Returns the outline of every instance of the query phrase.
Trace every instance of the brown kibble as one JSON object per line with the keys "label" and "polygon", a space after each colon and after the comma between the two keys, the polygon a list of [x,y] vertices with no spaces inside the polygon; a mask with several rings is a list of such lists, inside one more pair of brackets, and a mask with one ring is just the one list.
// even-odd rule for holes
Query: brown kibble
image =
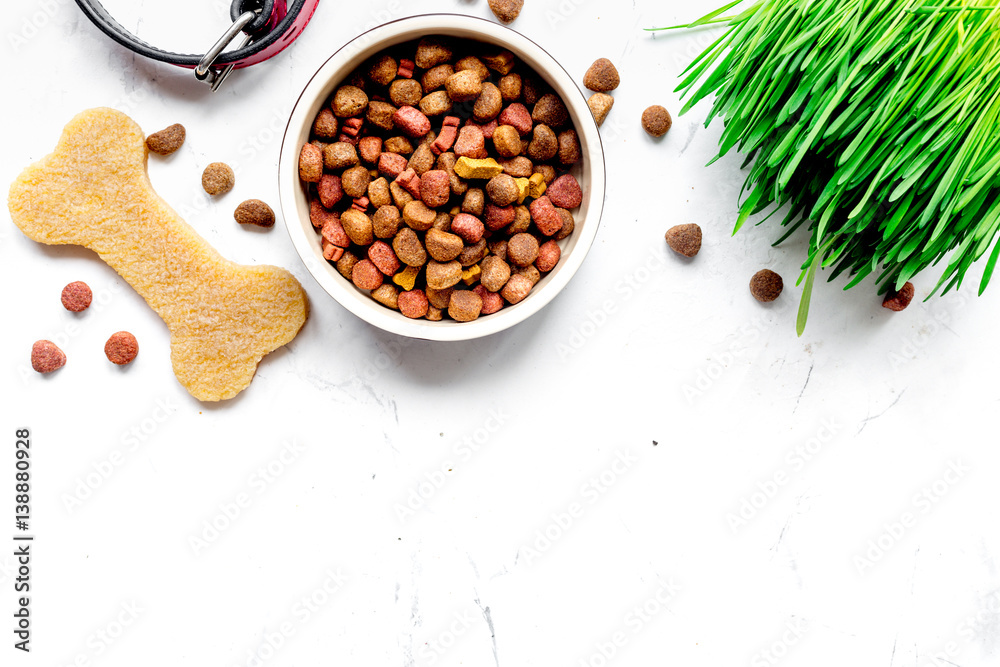
{"label": "brown kibble", "polygon": [[299,164],[299,175],[301,180],[305,182],[319,182],[322,177],[324,164],[323,153],[321,149],[310,143],[305,143],[300,151]]}
{"label": "brown kibble", "polygon": [[423,266],[427,261],[427,253],[424,246],[415,232],[410,227],[402,227],[392,241],[392,246],[395,253],[402,262],[408,266],[419,267]]}
{"label": "brown kibble", "polygon": [[399,294],[398,300],[400,312],[408,318],[417,319],[424,317],[428,313],[429,305],[428,298],[423,290],[415,289],[416,290],[405,291]]}
{"label": "brown kibble", "polygon": [[385,152],[401,156],[410,155],[415,151],[411,141],[405,137],[401,136],[394,136],[385,140],[383,146]]}
{"label": "brown kibble", "polygon": [[376,289],[382,285],[384,280],[384,275],[370,259],[362,259],[353,266],[352,273],[352,281],[357,288],[364,290],[372,290]]}
{"label": "brown kibble", "polygon": [[425,316],[428,321],[443,321],[443,313],[442,309],[433,306],[429,306],[427,312]]}
{"label": "brown kibble", "polygon": [[526,157],[521,156],[517,156],[513,158],[501,161],[500,164],[506,174],[516,178],[528,178],[532,175],[534,168],[532,161]]}
{"label": "brown kibble", "polygon": [[31,364],[33,369],[39,373],[50,373],[64,366],[66,362],[66,356],[62,350],[52,342],[47,340],[38,340],[33,344],[31,354]]}
{"label": "brown kibble", "polygon": [[419,41],[416,51],[415,64],[422,69],[429,69],[437,65],[451,60],[453,53],[451,47],[445,40],[434,37],[425,37]]}
{"label": "brown kibble", "polygon": [[360,261],[358,257],[349,251],[345,251],[339,260],[336,260],[336,267],[339,273],[347,280],[352,280],[352,274],[354,266]]}
{"label": "brown kibble", "polygon": [[446,232],[450,232],[451,223],[452,217],[450,213],[442,211],[437,213],[434,223],[432,225],[432,229],[434,229]]}
{"label": "brown kibble", "polygon": [[464,248],[464,243],[463,238],[455,234],[432,228],[426,232],[425,243],[428,254],[437,262],[449,262],[457,258]]}
{"label": "brown kibble", "polygon": [[482,310],[483,302],[480,296],[471,290],[457,290],[452,292],[448,308],[448,313],[451,318],[459,322],[466,322],[474,320],[478,318]]}
{"label": "brown kibble", "polygon": [[555,179],[556,175],[556,171],[554,167],[550,165],[536,165],[532,173],[541,173],[547,186],[550,185]]}
{"label": "brown kibble", "polygon": [[117,365],[125,365],[131,363],[136,357],[138,353],[138,344],[134,335],[125,331],[120,331],[111,335],[107,341],[104,350],[107,357],[111,362]]}
{"label": "brown kibble", "polygon": [[340,218],[341,224],[352,243],[363,246],[366,246],[372,243],[374,239],[373,227],[371,219],[367,214],[354,208],[349,208],[342,213]]}
{"label": "brown kibble", "polygon": [[391,83],[389,89],[389,93],[392,103],[398,107],[407,106],[414,107],[418,105],[424,93],[421,83],[413,79],[399,79]]}
{"label": "brown kibble", "polygon": [[359,164],[359,160],[356,148],[352,144],[345,142],[336,142],[326,146],[323,151],[324,164],[327,169],[336,170]]}
{"label": "brown kibble", "polygon": [[274,226],[275,222],[275,214],[271,207],[266,203],[258,199],[248,199],[238,205],[234,212],[234,218],[240,225],[253,225],[265,228],[270,228]]}
{"label": "brown kibble", "polygon": [[528,148],[528,154],[531,159],[538,161],[545,161],[554,157],[559,150],[560,145],[557,135],[551,128],[544,124],[539,124],[534,127],[532,139]]}
{"label": "brown kibble", "polygon": [[515,20],[519,15],[523,7],[524,0],[489,0],[489,7],[496,17],[502,22],[506,24]]}
{"label": "brown kibble", "polygon": [[435,163],[436,157],[428,144],[422,143],[415,149],[406,167],[413,169],[417,175],[423,177],[425,173],[433,169]]}
{"label": "brown kibble", "polygon": [[385,177],[379,177],[372,181],[369,186],[367,195],[371,204],[377,208],[392,204],[392,198],[388,182]]}
{"label": "brown kibble", "polygon": [[492,120],[498,116],[502,109],[503,103],[503,97],[498,87],[492,83],[487,82],[482,84],[482,90],[473,107],[473,117],[478,122],[484,123]]}
{"label": "brown kibble", "polygon": [[522,95],[524,104],[530,106],[536,104],[541,97],[548,89],[540,80],[533,76],[526,76],[522,78]]}
{"label": "brown kibble", "polygon": [[205,169],[202,176],[202,185],[205,192],[212,196],[216,196],[224,194],[230,191],[234,187],[235,181],[235,175],[231,167],[225,163],[219,162],[215,162],[208,165]]}
{"label": "brown kibble", "polygon": [[63,289],[61,295],[61,301],[63,306],[68,310],[72,312],[81,312],[87,309],[92,302],[92,291],[86,283],[81,281],[76,281],[66,285]]}
{"label": "brown kibble", "polygon": [[562,100],[557,96],[551,93],[542,96],[535,105],[532,114],[532,120],[538,123],[543,123],[552,127],[558,127],[566,123],[569,117],[568,112]]}
{"label": "brown kibble", "polygon": [[173,153],[181,147],[185,140],[186,136],[186,131],[184,126],[180,124],[173,124],[164,129],[150,135],[146,139],[146,145],[149,150],[154,153],[165,156]]}
{"label": "brown kibble", "polygon": [[400,211],[394,206],[390,205],[381,205],[376,211],[372,218],[373,232],[375,237],[383,239],[389,238],[393,238],[398,232],[401,219]]}
{"label": "brown kibble", "polygon": [[755,273],[750,282],[750,290],[755,299],[761,302],[771,302],[778,298],[783,289],[783,281],[780,275],[768,269],[764,269]]}
{"label": "brown kibble", "polygon": [[482,60],[487,67],[492,70],[497,72],[502,76],[509,74],[515,66],[515,58],[513,53],[508,50],[504,50],[496,54],[483,56]]}
{"label": "brown kibble", "polygon": [[599,128],[606,119],[614,104],[614,98],[604,93],[596,93],[589,98],[587,102],[597,124]]}
{"label": "brown kibble", "polygon": [[502,297],[509,303],[513,305],[518,303],[528,296],[534,284],[529,278],[521,274],[513,274],[500,292]]}
{"label": "brown kibble", "polygon": [[500,91],[504,102],[508,103],[517,101],[521,97],[522,91],[522,79],[519,73],[511,73],[501,78],[498,85]]}
{"label": "brown kibble", "polygon": [[388,55],[382,55],[373,62],[369,69],[369,78],[378,85],[384,86],[388,85],[395,79],[398,69],[398,64],[396,60]]}
{"label": "brown kibble", "polygon": [[393,129],[394,125],[394,119],[397,108],[388,102],[374,100],[369,103],[366,118],[370,124],[382,130],[389,131]]}
{"label": "brown kibble", "polygon": [[440,309],[447,309],[454,288],[452,287],[440,290],[436,290],[428,287],[425,292],[431,306]]}
{"label": "brown kibble", "polygon": [[442,290],[454,286],[461,280],[462,274],[462,266],[457,260],[444,263],[433,261],[428,262],[426,268],[426,278],[427,286],[436,290]]}
{"label": "brown kibble", "polygon": [[493,144],[498,154],[506,158],[511,158],[520,155],[522,147],[522,143],[520,135],[517,129],[510,125],[501,125],[493,132]]}
{"label": "brown kibble", "polygon": [[523,205],[520,205],[514,208],[514,213],[513,220],[505,231],[508,236],[512,236],[515,234],[527,232],[530,228],[532,221],[532,217],[529,208]]}
{"label": "brown kibble", "polygon": [[513,204],[518,198],[518,188],[514,178],[507,174],[501,174],[489,180],[486,186],[486,193],[490,199],[496,206],[503,207]]}
{"label": "brown kibble", "polygon": [[470,188],[465,195],[461,207],[461,212],[476,216],[482,216],[485,204],[485,195],[483,190],[479,188]]}
{"label": "brown kibble", "polygon": [[371,295],[374,300],[391,309],[398,310],[398,301],[399,291],[397,287],[390,283],[384,283],[379,287],[372,291]]}
{"label": "brown kibble", "polygon": [[563,222],[562,226],[558,232],[552,237],[556,240],[562,240],[570,236],[573,232],[575,228],[575,221],[573,215],[568,209],[558,208],[556,210]]}
{"label": "brown kibble", "polygon": [[425,115],[429,117],[442,115],[450,111],[453,107],[453,102],[447,91],[439,90],[424,96],[419,103],[419,109]]}
{"label": "brown kibble", "polygon": [[453,102],[466,102],[476,99],[483,91],[483,84],[479,73],[471,69],[461,71],[457,72],[448,77],[445,83],[446,92]]}
{"label": "brown kibble", "polygon": [[342,175],[341,179],[341,183],[344,193],[353,198],[359,198],[365,196],[371,180],[370,174],[367,168],[363,166],[356,166],[345,170]]}
{"label": "brown kibble", "polygon": [[480,282],[489,292],[496,292],[500,291],[509,279],[511,274],[511,270],[509,264],[500,257],[495,255],[491,255],[482,260]]}
{"label": "brown kibble", "polygon": [[345,118],[361,116],[365,111],[369,103],[369,99],[367,95],[361,88],[350,85],[345,85],[337,89],[332,104],[332,109],[335,116],[339,118]]}
{"label": "brown kibble", "polygon": [[669,131],[672,125],[672,120],[668,111],[663,107],[659,105],[654,105],[647,108],[642,115],[642,125],[646,132],[655,137],[661,137]]}
{"label": "brown kibble", "polygon": [[667,231],[665,236],[668,246],[675,252],[686,257],[694,257],[700,250],[702,243],[702,231],[699,225],[691,223],[672,227]]}
{"label": "brown kibble", "polygon": [[528,279],[533,287],[535,285],[541,280],[541,274],[535,265],[532,264],[524,267],[519,267],[513,270],[512,274],[522,276]]}
{"label": "brown kibble", "polygon": [[315,136],[326,139],[334,139],[338,136],[339,128],[339,122],[333,113],[332,108],[324,107],[317,116],[314,122],[312,130]]}
{"label": "brown kibble", "polygon": [[478,263],[488,255],[489,251],[487,239],[483,238],[472,245],[466,245],[462,252],[457,259],[457,260],[462,267],[468,267]]}
{"label": "brown kibble", "polygon": [[582,156],[581,148],[579,142],[578,136],[575,130],[570,129],[562,132],[558,135],[558,151],[560,163],[564,166],[568,167],[574,164],[580,160]]}
{"label": "brown kibble", "polygon": [[593,63],[584,76],[583,81],[584,85],[589,89],[593,91],[604,93],[614,90],[620,85],[620,77],[616,68],[612,62],[606,58],[600,58]]}
{"label": "brown kibble", "polygon": [[899,291],[891,291],[887,293],[882,303],[883,307],[896,312],[904,310],[911,302],[915,293],[914,285],[910,282],[906,282]]}
{"label": "brown kibble", "polygon": [[404,205],[402,214],[404,222],[412,229],[419,231],[426,231],[432,227],[437,215],[436,211],[430,208],[420,200],[415,200]]}
{"label": "brown kibble", "polygon": [[537,259],[540,247],[538,241],[533,235],[526,233],[519,233],[514,235],[508,240],[507,251],[507,256],[509,261],[516,266],[523,267],[531,264]]}
{"label": "brown kibble", "polygon": [[423,93],[425,95],[444,87],[446,82],[455,72],[454,67],[449,63],[445,63],[434,67],[425,72],[421,80]]}
{"label": "brown kibble", "polygon": [[481,81],[485,81],[489,76],[489,70],[481,60],[477,56],[468,55],[455,62],[455,72],[467,70],[472,70],[478,73]]}

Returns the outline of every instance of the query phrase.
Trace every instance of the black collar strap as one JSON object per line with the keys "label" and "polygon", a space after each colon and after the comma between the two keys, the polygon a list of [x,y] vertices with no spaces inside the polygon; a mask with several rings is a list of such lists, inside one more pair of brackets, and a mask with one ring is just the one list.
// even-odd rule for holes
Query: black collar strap
{"label": "black collar strap", "polygon": [[[95,0],[76,0],[77,4],[94,24],[115,41],[135,53],[156,60],[182,67],[196,70],[196,76],[211,83],[214,91],[232,69],[238,69],[264,61],[282,51],[302,32],[314,13],[319,0],[234,0],[230,12],[234,23],[207,54],[199,55],[174,53],[155,48],[132,34],[115,21],[101,4]],[[246,33],[240,48],[222,52],[233,38],[241,32]]]}

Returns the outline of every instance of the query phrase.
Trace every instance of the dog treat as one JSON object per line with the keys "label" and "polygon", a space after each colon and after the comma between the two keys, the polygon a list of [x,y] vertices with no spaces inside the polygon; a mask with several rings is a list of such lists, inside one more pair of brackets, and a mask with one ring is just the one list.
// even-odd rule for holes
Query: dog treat
{"label": "dog treat", "polygon": [[39,373],[50,373],[64,366],[66,362],[66,356],[62,350],[52,342],[47,340],[38,340],[33,344],[31,354],[31,364],[33,369]]}
{"label": "dog treat", "polygon": [[93,295],[91,288],[84,282],[80,281],[76,281],[66,285],[63,289],[61,295],[61,301],[63,306],[68,310],[72,312],[81,312],[87,309],[91,304]]}
{"label": "dog treat", "polygon": [[608,58],[598,58],[591,66],[584,75],[583,80],[585,87],[595,92],[606,93],[614,90],[620,85],[620,76],[614,64]]}
{"label": "dog treat", "polygon": [[234,212],[234,217],[237,222],[242,225],[253,225],[265,228],[270,228],[274,226],[275,222],[275,214],[269,205],[262,201],[257,199],[249,199],[238,205]]}
{"label": "dog treat", "polygon": [[696,224],[684,224],[672,227],[667,231],[665,236],[668,246],[675,252],[686,257],[694,257],[700,250],[702,243],[702,229]]}
{"label": "dog treat", "polygon": [[641,121],[644,129],[647,133],[654,137],[660,137],[666,134],[670,129],[672,125],[672,119],[668,111],[663,107],[659,105],[654,105],[649,107],[643,112]]}
{"label": "dog treat", "polygon": [[602,93],[596,93],[589,98],[587,102],[597,124],[599,128],[606,119],[614,104],[614,98],[609,95]]}
{"label": "dog treat", "polygon": [[754,274],[750,282],[750,290],[755,299],[761,302],[771,302],[779,297],[783,289],[783,281],[780,275],[768,269],[763,269]]}
{"label": "dog treat", "polygon": [[105,345],[104,351],[109,361],[117,365],[125,365],[131,363],[136,357],[138,353],[138,344],[134,335],[125,331],[121,331],[111,335]]}
{"label": "dog treat", "polygon": [[208,165],[205,169],[202,176],[202,185],[205,192],[212,196],[216,196],[224,194],[230,191],[234,187],[235,181],[235,175],[231,167],[224,163],[216,162]]}
{"label": "dog treat", "polygon": [[514,21],[519,15],[523,7],[524,0],[489,0],[489,6],[494,15],[502,22],[506,24]]}
{"label": "dog treat", "polygon": [[186,137],[186,131],[184,126],[180,124],[173,124],[166,128],[148,136],[145,142],[148,149],[152,152],[165,156],[172,154],[182,146]]}
{"label": "dog treat", "polygon": [[10,188],[8,203],[13,221],[31,239],[48,244],[73,244],[89,247],[117,271],[147,302],[166,323],[171,333],[171,361],[178,380],[197,399],[209,401],[231,398],[249,385],[263,355],[291,341],[305,322],[307,306],[304,290],[290,273],[272,266],[240,266],[221,257],[154,192],[147,176],[145,138],[139,126],[127,116],[112,109],[93,109],[79,114],[67,124],[54,152],[24,170]]}
{"label": "dog treat", "polygon": [[915,290],[914,285],[910,282],[906,282],[899,291],[891,291],[887,293],[882,303],[883,307],[896,312],[904,310],[911,302],[914,296]]}
{"label": "dog treat", "polygon": [[[310,193],[310,214],[324,258],[358,289],[367,290],[375,301],[412,319],[471,321],[522,301],[545,274],[554,270],[561,258],[560,242],[574,232],[573,212],[584,203],[583,187],[569,171],[584,155],[565,103],[510,51],[470,41],[429,36],[379,52],[335,88],[331,101],[316,117],[309,141],[301,147],[299,166],[301,180]],[[614,66],[599,60],[586,80],[609,91],[618,83]],[[523,2],[494,0],[489,4],[502,20],[514,20]],[[336,142],[321,134],[336,134]]]}

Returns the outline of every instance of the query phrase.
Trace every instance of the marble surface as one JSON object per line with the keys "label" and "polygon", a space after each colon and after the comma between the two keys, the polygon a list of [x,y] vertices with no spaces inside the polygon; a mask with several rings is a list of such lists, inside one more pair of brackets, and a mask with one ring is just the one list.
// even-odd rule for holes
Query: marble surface
{"label": "marble surface", "polygon": [[[591,254],[567,289],[543,311],[510,331],[477,341],[439,344],[402,339],[371,328],[335,304],[308,275],[282,226],[267,232],[242,230],[231,217],[237,203],[252,196],[277,204],[276,162],[285,121],[306,80],[335,49],[369,26],[431,10],[490,16],[486,2],[466,0],[323,1],[304,36],[276,60],[237,74],[214,96],[186,73],[132,56],[101,35],[69,0],[28,0],[5,13],[2,182],[51,150],[65,122],[85,107],[112,106],[127,112],[148,132],[182,121],[189,137],[178,155],[149,161],[150,178],[160,194],[224,255],[238,262],[278,264],[292,270],[308,292],[312,315],[298,338],[264,360],[250,389],[225,404],[199,404],[172,377],[166,326],[117,275],[88,250],[36,245],[0,216],[0,272],[6,292],[1,340],[4,514],[11,517],[0,554],[0,598],[6,625],[13,625],[13,440],[16,427],[33,430],[33,653],[16,652],[6,626],[3,665],[574,665],[996,665],[1000,627],[995,426],[1000,362],[995,347],[1000,286],[978,299],[971,288],[894,313],[882,309],[871,280],[845,294],[842,281],[817,284],[809,327],[800,339],[793,331],[804,238],[774,249],[771,223],[731,235],[742,176],[735,155],[708,167],[721,128],[703,128],[704,104],[680,119],[660,142],[644,135],[637,118],[650,103],[679,110],[675,75],[717,32],[647,35],[642,28],[688,21],[715,7],[714,1],[529,0],[514,28],[543,45],[579,79],[595,57],[610,57],[623,74],[614,109],[602,132],[610,172],[604,220]],[[179,16],[161,3],[106,2],[123,23],[162,46],[202,51],[225,24],[226,3],[212,1]],[[666,250],[662,235],[671,224],[700,223],[706,240],[699,257],[686,262]],[[67,366],[49,378],[31,372],[28,351],[36,338],[55,339],[70,357]],[[211,161],[226,161],[238,171],[235,191],[215,201],[200,192],[199,173]],[[101,352],[108,334],[125,328],[137,335],[142,351],[130,368],[112,368]],[[770,307],[754,302],[745,285],[764,266],[785,276],[787,291]],[[58,292],[74,279],[92,285],[96,304],[77,317],[61,309]],[[915,282],[921,299],[938,279],[933,269]]]}

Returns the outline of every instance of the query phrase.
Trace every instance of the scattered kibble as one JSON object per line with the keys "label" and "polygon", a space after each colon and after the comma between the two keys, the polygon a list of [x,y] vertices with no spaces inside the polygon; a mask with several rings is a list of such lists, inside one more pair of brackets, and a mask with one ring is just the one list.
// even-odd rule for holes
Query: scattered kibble
{"label": "scattered kibble", "polygon": [[750,282],[750,290],[755,299],[761,302],[771,302],[779,297],[783,289],[783,281],[780,275],[768,269],[763,269],[754,274]]}
{"label": "scattered kibble", "polygon": [[906,282],[899,291],[890,291],[885,297],[882,303],[883,307],[896,312],[904,310],[911,302],[914,296],[915,288],[911,282]]}
{"label": "scattered kibble", "polygon": [[607,94],[598,92],[592,95],[588,100],[588,105],[590,108],[597,124],[600,127],[608,116],[614,104],[614,98]]}
{"label": "scattered kibble", "polygon": [[668,246],[675,252],[686,257],[694,257],[700,250],[702,243],[702,231],[699,225],[693,223],[674,226],[667,231],[665,236]]}
{"label": "scattered kibble", "polygon": [[146,139],[146,146],[150,151],[164,156],[172,154],[180,148],[184,142],[186,137],[186,131],[184,126],[180,124],[174,124],[166,128],[150,135]]}
{"label": "scattered kibble", "polygon": [[275,215],[271,207],[266,203],[257,199],[250,199],[243,202],[235,209],[234,216],[235,220],[240,224],[244,225],[248,224],[266,228],[270,228],[274,226],[275,222]]}
{"label": "scattered kibble", "polygon": [[81,312],[87,309],[91,304],[93,296],[91,288],[84,282],[80,281],[76,281],[68,284],[63,289],[61,295],[62,305],[68,310],[74,312]]}
{"label": "scattered kibble", "polygon": [[583,79],[584,85],[589,89],[596,92],[606,93],[614,90],[620,85],[620,76],[614,64],[608,58],[600,58],[593,63],[586,73]]}
{"label": "scattered kibble", "polygon": [[657,138],[663,136],[669,131],[672,125],[672,119],[668,111],[663,107],[659,105],[654,105],[647,108],[642,115],[642,125],[646,132],[652,136]]}
{"label": "scattered kibble", "polygon": [[104,351],[108,359],[113,363],[117,365],[125,365],[131,363],[136,357],[138,353],[138,344],[134,335],[126,331],[120,331],[111,335],[105,345]]}
{"label": "scattered kibble", "polygon": [[523,7],[524,0],[489,0],[489,7],[496,17],[503,23],[511,23],[518,17]]}
{"label": "scattered kibble", "polygon": [[216,162],[208,165],[205,169],[202,176],[202,185],[206,193],[212,196],[216,196],[224,194],[232,190],[235,184],[235,174],[230,166],[221,162]]}
{"label": "scattered kibble", "polygon": [[66,356],[62,350],[51,341],[47,340],[38,340],[33,344],[31,354],[31,363],[34,370],[39,373],[50,373],[64,366],[66,362]]}

